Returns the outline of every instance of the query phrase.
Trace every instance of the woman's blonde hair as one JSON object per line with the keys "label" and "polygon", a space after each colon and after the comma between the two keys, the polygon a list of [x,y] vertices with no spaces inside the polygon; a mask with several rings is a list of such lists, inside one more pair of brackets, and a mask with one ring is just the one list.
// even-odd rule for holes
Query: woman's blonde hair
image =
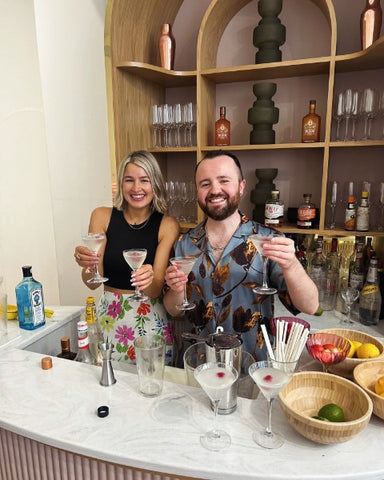
{"label": "woman's blonde hair", "polygon": [[127,203],[123,195],[123,179],[126,166],[130,163],[134,164],[142,168],[149,178],[153,191],[153,195],[152,208],[157,211],[163,214],[167,212],[166,189],[164,180],[158,163],[155,157],[150,152],[144,151],[136,151],[131,153],[120,163],[118,172],[117,187],[115,198],[115,206],[119,211],[123,210],[127,207]]}

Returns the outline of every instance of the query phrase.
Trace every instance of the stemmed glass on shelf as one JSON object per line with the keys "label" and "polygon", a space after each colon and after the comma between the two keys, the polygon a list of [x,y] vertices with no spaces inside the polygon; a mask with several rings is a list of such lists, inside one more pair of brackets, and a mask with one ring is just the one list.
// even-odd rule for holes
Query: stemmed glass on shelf
{"label": "stemmed glass on shelf", "polygon": [[343,95],[344,102],[343,103],[343,108],[345,120],[345,128],[344,141],[347,141],[348,138],[349,122],[352,115],[353,107],[353,93],[352,89],[348,88],[349,89],[346,89]]}
{"label": "stemmed glass on shelf", "polygon": [[[123,256],[128,265],[131,267],[132,271],[137,271],[142,265],[147,255],[147,250],[143,248],[139,248],[135,249],[127,249],[123,251]],[[129,299],[136,301],[144,301],[148,300],[148,297],[142,294],[137,286],[135,288],[135,293],[129,296]]]}
{"label": "stemmed glass on shelf", "polygon": [[153,105],[152,108],[152,115],[153,137],[153,142],[154,148],[159,148],[162,144],[161,140],[162,120],[162,109],[160,105]]}
{"label": "stemmed glass on shelf", "polygon": [[357,139],[356,134],[356,124],[357,120],[360,115],[360,100],[361,96],[359,91],[353,91],[352,107],[352,111],[351,115],[352,121],[351,140],[355,140]]}
{"label": "stemmed glass on shelf", "polygon": [[[175,266],[179,269],[183,271],[188,276],[193,267],[196,260],[195,257],[187,255],[185,256],[174,257],[170,259],[170,263]],[[183,300],[181,304],[177,304],[176,307],[178,310],[185,311],[194,309],[196,307],[195,304],[189,302],[187,296],[186,283],[184,286],[184,296]]]}
{"label": "stemmed glass on shelf", "polygon": [[218,451],[228,447],[231,443],[231,436],[226,432],[217,428],[217,414],[220,401],[227,393],[229,389],[238,378],[238,373],[236,369],[226,364],[222,363],[209,362],[199,365],[194,371],[195,378],[212,402],[214,410],[214,428],[200,437],[200,441],[203,446],[209,450]]}
{"label": "stemmed glass on shelf", "polygon": [[361,102],[361,115],[364,119],[364,131],[362,139],[365,140],[371,140],[371,126],[373,118],[376,116],[378,104],[377,103],[377,93],[374,89],[370,88],[366,88],[363,92]]}
{"label": "stemmed glass on shelf", "polygon": [[268,295],[276,293],[278,291],[274,288],[268,286],[267,279],[267,268],[268,258],[264,255],[263,246],[264,243],[270,242],[272,237],[265,236],[257,234],[252,234],[254,235],[249,236],[249,240],[252,242],[260,256],[261,256],[263,268],[263,281],[262,286],[257,287],[253,289],[253,292],[264,295]]}
{"label": "stemmed glass on shelf", "polygon": [[329,201],[328,203],[331,208],[331,221],[329,225],[330,230],[331,229],[335,229],[336,228],[335,217],[339,188],[339,184],[337,181],[333,181],[330,186]]}
{"label": "stemmed glass on shelf", "polygon": [[82,240],[87,247],[92,250],[95,255],[94,276],[86,281],[87,283],[94,284],[99,284],[108,281],[108,278],[101,276],[98,269],[98,260],[96,256],[101,246],[105,239],[105,233],[89,233],[82,236]]}
{"label": "stemmed glass on shelf", "polygon": [[278,448],[284,444],[284,440],[281,435],[272,431],[272,403],[284,386],[289,383],[293,375],[297,365],[297,360],[293,361],[278,361],[271,358],[267,360],[253,363],[249,368],[249,374],[257,385],[267,401],[268,422],[266,427],[262,430],[253,432],[253,440],[262,447],[271,449]]}
{"label": "stemmed glass on shelf", "polygon": [[333,117],[336,121],[336,141],[340,141],[340,125],[344,115],[344,96],[342,92],[339,92],[335,100],[334,108]]}
{"label": "stemmed glass on shelf", "polygon": [[184,105],[183,106],[183,111],[185,130],[185,145],[190,147],[193,144],[192,139],[192,132],[193,128],[196,124],[196,106],[191,102],[189,102]]}
{"label": "stemmed glass on shelf", "polygon": [[384,182],[380,182],[379,204],[379,216],[378,231],[384,231]]}

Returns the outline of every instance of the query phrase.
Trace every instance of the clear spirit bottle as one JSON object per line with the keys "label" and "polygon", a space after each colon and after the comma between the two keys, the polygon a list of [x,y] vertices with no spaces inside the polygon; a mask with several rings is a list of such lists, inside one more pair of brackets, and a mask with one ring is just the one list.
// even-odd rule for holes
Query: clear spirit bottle
{"label": "clear spirit bottle", "polygon": [[359,205],[357,209],[356,226],[356,231],[369,231],[369,217],[370,213],[369,202],[369,195],[368,191],[363,191],[361,196],[361,200]]}
{"label": "clear spirit bottle", "polygon": [[279,190],[272,190],[271,193],[271,198],[266,202],[265,207],[265,218],[264,222],[266,226],[275,227],[277,228],[283,226],[284,216],[284,205],[283,201],[279,197],[280,193]]}
{"label": "clear spirit bottle", "polygon": [[378,262],[376,258],[371,258],[370,264],[367,276],[366,281],[360,295],[359,310],[359,321],[364,325],[377,325],[379,321],[382,300],[378,282],[378,275],[377,268]]}
{"label": "clear spirit bottle", "polygon": [[74,360],[76,361],[93,365],[96,365],[96,361],[91,354],[89,347],[88,329],[88,325],[85,320],[81,320],[77,322],[78,340],[78,352]]}
{"label": "clear spirit bottle", "polygon": [[15,288],[17,304],[19,324],[20,328],[30,330],[32,330],[45,325],[45,319],[44,302],[42,284],[33,278],[31,271],[32,267],[30,266],[22,266],[23,275],[23,279]]}

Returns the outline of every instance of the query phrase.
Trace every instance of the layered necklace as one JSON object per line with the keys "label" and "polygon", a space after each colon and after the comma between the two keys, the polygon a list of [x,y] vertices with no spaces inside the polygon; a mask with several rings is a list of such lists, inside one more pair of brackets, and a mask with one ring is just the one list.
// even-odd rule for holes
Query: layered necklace
{"label": "layered necklace", "polygon": [[128,226],[132,229],[135,230],[140,230],[144,228],[148,223],[151,217],[151,213],[146,220],[143,223],[139,224],[132,224],[127,221]]}

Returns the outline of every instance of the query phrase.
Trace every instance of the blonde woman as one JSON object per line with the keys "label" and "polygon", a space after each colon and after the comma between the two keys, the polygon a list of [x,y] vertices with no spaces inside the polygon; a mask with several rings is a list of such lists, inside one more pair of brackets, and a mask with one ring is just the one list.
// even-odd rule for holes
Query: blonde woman
{"label": "blonde woman", "polygon": [[[137,336],[153,333],[164,337],[167,345],[166,351],[167,363],[172,364],[172,347],[173,339],[171,318],[163,307],[162,294],[165,272],[173,245],[179,234],[179,225],[175,218],[166,215],[167,208],[165,184],[157,161],[151,153],[144,151],[137,151],[132,153],[120,163],[114,207],[98,207],[92,212],[89,225],[89,233],[105,233],[106,239],[98,254],[98,264],[100,273],[109,279],[104,284],[104,291],[98,306],[98,319],[105,336],[112,338],[115,345],[114,360],[135,363],[134,340]],[[82,267],[82,280],[91,289],[99,288],[100,284],[90,284],[86,281],[91,277],[94,264],[94,254],[86,246],[77,246],[74,254],[76,262]],[[130,248],[147,248],[147,256],[144,264],[134,273],[124,259],[122,251]],[[150,299],[146,301],[133,301],[129,299],[136,287]]]}

